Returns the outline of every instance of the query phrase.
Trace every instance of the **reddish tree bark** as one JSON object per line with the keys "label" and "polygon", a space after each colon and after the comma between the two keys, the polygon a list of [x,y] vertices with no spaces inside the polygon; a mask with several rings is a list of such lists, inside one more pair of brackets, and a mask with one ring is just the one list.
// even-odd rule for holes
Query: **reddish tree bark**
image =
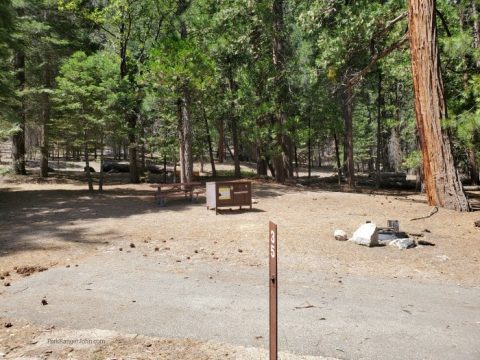
{"label": "reddish tree bark", "polygon": [[429,204],[462,211],[469,211],[469,204],[466,198],[457,172],[455,168],[449,139],[441,126],[441,122],[446,116],[446,106],[444,96],[444,88],[440,69],[435,18],[436,8],[435,0],[409,0],[409,36],[411,51],[413,83],[414,84],[416,117],[423,157],[424,180]]}

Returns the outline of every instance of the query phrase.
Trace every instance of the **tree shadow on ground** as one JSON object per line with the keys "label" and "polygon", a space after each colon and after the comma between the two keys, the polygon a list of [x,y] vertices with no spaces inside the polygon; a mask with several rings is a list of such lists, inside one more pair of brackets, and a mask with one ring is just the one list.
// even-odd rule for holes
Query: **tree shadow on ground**
{"label": "tree shadow on ground", "polygon": [[161,211],[153,197],[154,191],[126,189],[112,189],[102,193],[90,193],[85,190],[53,190],[49,189],[10,191],[1,188],[0,193],[0,257],[8,253],[39,249],[51,248],[52,244],[57,246],[56,240],[72,243],[91,245],[104,243],[106,238],[111,237],[114,233],[98,233],[93,237],[89,227],[96,226],[93,224],[82,224],[81,221],[86,221],[110,218],[115,219]]}

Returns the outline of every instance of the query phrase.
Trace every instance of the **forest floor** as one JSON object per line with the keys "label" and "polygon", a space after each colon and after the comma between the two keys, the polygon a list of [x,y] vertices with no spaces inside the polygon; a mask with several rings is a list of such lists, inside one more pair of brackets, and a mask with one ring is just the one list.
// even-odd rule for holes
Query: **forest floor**
{"label": "forest floor", "polygon": [[[309,289],[303,281],[291,282],[301,275],[308,279],[323,279],[326,288],[360,295],[362,291],[354,285],[362,283],[367,292],[361,294],[372,301],[382,301],[384,289],[406,289],[393,304],[403,314],[412,312],[403,308],[409,297],[427,302],[429,293],[448,296],[460,292],[466,301],[457,308],[458,324],[446,324],[436,317],[394,332],[393,336],[405,336],[405,332],[433,333],[452,342],[450,349],[439,348],[432,358],[454,358],[454,347],[463,345],[463,358],[479,358],[480,345],[466,340],[480,337],[480,319],[469,312],[480,313],[480,306],[471,299],[478,298],[480,287],[480,229],[473,226],[480,217],[480,212],[463,214],[441,209],[433,216],[419,220],[410,220],[428,215],[431,209],[425,202],[423,195],[396,191],[378,193],[365,189],[360,193],[339,191],[330,187],[285,186],[254,180],[254,210],[222,210],[218,215],[206,209],[203,198],[197,204],[178,200],[160,208],[153,200],[154,189],[149,184],[127,185],[123,174],[109,174],[104,194],[90,193],[75,179],[57,175],[40,184],[33,175],[25,181],[11,176],[0,178],[0,295],[0,358],[62,358],[95,359],[112,358],[219,359],[266,359],[267,328],[260,326],[255,334],[246,339],[227,334],[212,334],[199,328],[197,333],[182,332],[186,324],[171,324],[171,333],[156,332],[154,328],[110,324],[99,309],[89,322],[70,308],[76,297],[75,280],[107,276],[114,282],[105,284],[104,293],[99,297],[91,290],[85,305],[103,307],[128,294],[128,285],[112,297],[122,284],[130,265],[148,283],[156,274],[154,264],[159,264],[162,276],[180,276],[194,279],[204,273],[206,289],[214,277],[225,269],[237,274],[243,283],[262,288],[262,274],[267,275],[267,226],[270,219],[279,225],[279,269],[288,275],[291,300],[317,305],[320,300],[295,288]],[[381,358],[378,341],[368,346],[351,340],[355,331],[337,323],[334,327],[338,338],[318,349],[300,339],[288,341],[288,332],[282,335],[279,346],[292,354],[282,354],[285,360],[325,356],[340,358]],[[388,246],[370,248],[333,240],[334,229],[344,229],[350,236],[359,225],[368,219],[384,227],[389,219],[399,219],[401,229],[435,245],[402,250]],[[324,335],[330,317],[358,319],[348,311],[355,304],[353,299],[343,304],[345,312],[331,314],[315,328]],[[97,339],[103,343],[51,345],[46,340],[53,337],[59,339]],[[218,287],[235,298],[230,287],[235,279],[218,279]],[[454,334],[435,328],[437,323],[459,326]],[[453,310],[448,305],[433,307],[439,316]],[[56,307],[55,300],[63,293],[69,296],[68,302]],[[118,305],[115,316],[121,317],[131,308]],[[417,354],[421,345],[410,339],[405,339]],[[402,358],[402,348],[398,350],[385,358]],[[379,309],[386,321],[392,308]],[[111,261],[113,270],[109,277],[104,265]],[[149,286],[144,296],[157,296]],[[66,270],[72,270],[72,278],[65,280]],[[375,325],[364,318],[367,330]],[[150,316],[155,316],[155,310],[144,308]],[[376,311],[365,304],[365,313]],[[217,271],[208,277],[208,267]],[[175,296],[186,296],[182,289]],[[44,296],[49,305],[40,304]],[[426,346],[427,359],[432,350]],[[331,297],[332,304],[341,295]],[[392,316],[396,323],[405,321]],[[370,286],[376,286],[376,291],[368,291]]]}

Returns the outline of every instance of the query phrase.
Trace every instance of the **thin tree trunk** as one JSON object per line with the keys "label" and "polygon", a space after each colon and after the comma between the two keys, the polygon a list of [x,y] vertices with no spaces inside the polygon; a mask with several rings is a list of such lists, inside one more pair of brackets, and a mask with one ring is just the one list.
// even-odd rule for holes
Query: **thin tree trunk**
{"label": "thin tree trunk", "polygon": [[213,151],[212,142],[208,120],[205,108],[203,106],[202,108],[203,116],[206,129],[206,135],[209,152],[210,161],[212,173],[212,177],[216,178],[216,171],[214,158]]}
{"label": "thin tree trunk", "polygon": [[224,162],[225,150],[225,145],[224,122],[223,118],[221,118],[219,123],[219,127],[218,129],[219,133],[219,137],[217,154],[217,158],[219,163],[223,163]]}
{"label": "thin tree trunk", "polygon": [[137,161],[137,152],[136,133],[137,115],[136,111],[130,115],[128,123],[128,138],[129,142],[128,147],[128,154],[130,173],[130,183],[140,183],[139,175],[139,171]]}
{"label": "thin tree trunk", "polygon": [[436,9],[434,0],[409,0],[409,34],[412,62],[412,70],[415,98],[416,117],[423,157],[423,170],[428,201],[430,205],[439,206],[460,211],[468,211],[470,207],[463,191],[462,185],[455,167],[449,138],[441,126],[441,122],[446,116],[446,106],[444,96],[444,90],[440,67],[435,20]]}
{"label": "thin tree trunk", "polygon": [[225,143],[225,148],[226,146],[227,151],[230,155],[231,159],[234,160],[234,155],[232,151],[228,145],[228,143]]}
{"label": "thin tree trunk", "polygon": [[[42,97],[42,121],[41,125],[42,135],[40,147],[41,158],[40,167],[40,177],[48,177],[48,160],[49,140],[48,125],[50,121],[50,100],[48,92],[43,92]],[[49,54],[47,54],[47,58],[45,64],[44,74],[45,80],[45,89],[52,89],[52,74],[51,63]]]}
{"label": "thin tree trunk", "polygon": [[[134,109],[130,112],[127,111],[125,115],[125,119],[128,129],[128,155],[130,175],[130,183],[140,183],[137,159],[137,154],[136,131],[139,106],[136,104]],[[120,44],[119,48],[120,54],[120,76],[123,81],[128,75],[129,71],[127,57],[127,46],[129,39],[129,32],[127,24],[122,20],[120,27]],[[126,159],[125,147],[124,149],[124,159]],[[131,19],[127,20],[131,22]]]}
{"label": "thin tree trunk", "polygon": [[234,114],[232,117],[232,137],[234,156],[234,169],[235,177],[240,178],[241,176],[240,164],[239,157],[240,150],[239,149],[239,145],[238,124],[238,120],[237,118]]}
{"label": "thin tree trunk", "polygon": [[381,178],[381,172],[380,167],[382,155],[382,109],[384,101],[382,91],[382,73],[380,69],[378,69],[378,83],[377,106],[377,147],[375,163],[375,170],[376,176],[375,185],[378,190],[380,188]]}
{"label": "thin tree trunk", "polygon": [[[256,152],[257,172],[257,176],[267,176],[268,163],[267,158],[266,147],[260,134],[258,136],[255,143]],[[257,128],[260,129],[265,126],[264,119],[263,117],[257,117],[256,122]],[[260,91],[257,90],[258,95],[260,95]]]}
{"label": "thin tree trunk", "polygon": [[104,179],[104,172],[103,168],[104,162],[104,129],[100,130],[102,131],[100,135],[101,136],[100,143],[100,166],[99,179],[99,183],[98,188],[99,192],[102,192],[103,191]]}
{"label": "thin tree trunk", "polygon": [[266,163],[268,167],[268,168],[270,171],[273,178],[275,178],[276,174],[275,176],[275,169],[272,163],[274,161],[270,161],[270,159],[268,158],[266,159]]}
{"label": "thin tree trunk", "polygon": [[93,184],[93,182],[90,169],[89,160],[88,142],[87,141],[86,135],[84,135],[84,146],[85,166],[88,184],[89,191],[92,192],[94,191]]}
{"label": "thin tree trunk", "polygon": [[[24,99],[23,95],[20,95],[19,104],[16,110],[17,125],[19,129],[12,137],[12,156],[13,162],[12,164],[15,174],[20,175],[26,175],[26,171],[25,167],[26,163],[25,156],[26,153],[25,148],[25,119],[26,121]],[[23,91],[25,86],[25,57],[24,52],[18,51],[15,53],[14,64],[16,75],[19,93]]]}
{"label": "thin tree trunk", "polygon": [[294,155],[295,171],[295,175],[298,180],[299,177],[299,171],[298,158],[297,147],[298,146],[294,145]]}
{"label": "thin tree trunk", "polygon": [[343,100],[343,113],[345,125],[345,149],[346,171],[347,180],[349,187],[353,188],[355,186],[354,179],[355,172],[354,165],[353,142],[353,127],[352,110],[353,94],[351,86],[347,85],[344,89]]}
{"label": "thin tree trunk", "polygon": [[272,157],[272,163],[274,171],[273,173],[275,178],[276,182],[280,183],[284,183],[286,179],[286,177],[282,155],[280,154],[281,155],[276,155]]}
{"label": "thin tree trunk", "polygon": [[[231,99],[230,110],[230,115],[232,135],[233,149],[234,171],[235,177],[240,179],[241,175],[239,156],[239,145],[238,124],[238,120],[236,114],[234,101]],[[236,84],[233,77],[233,71],[230,64],[229,66],[228,73],[229,89],[233,99],[237,88]]]}
{"label": "thin tree trunk", "polygon": [[178,98],[177,106],[178,122],[179,122],[178,126],[179,136],[179,150],[180,172],[180,182],[185,182],[184,176],[185,174],[185,145],[183,132],[183,128],[182,105],[182,100]]}
{"label": "thin tree trunk", "polygon": [[183,96],[181,100],[181,118],[182,130],[183,154],[183,164],[181,169],[182,171],[181,176],[182,182],[191,182],[193,178],[193,167],[192,144],[192,137],[191,120],[188,108],[190,102],[189,97],[189,90],[185,88],[183,91]]}
{"label": "thin tree trunk", "polygon": [[264,153],[262,144],[261,144],[260,140],[257,140],[256,145],[256,152],[257,162],[256,160],[257,168],[257,175],[260,176],[267,176],[267,164]]}
{"label": "thin tree trunk", "polygon": [[164,155],[163,162],[164,181],[162,182],[167,183],[167,159],[166,155]]}
{"label": "thin tree trunk", "polygon": [[477,163],[477,152],[475,147],[471,147],[468,151],[468,161],[470,176],[472,186],[473,185],[479,185],[479,171]]}
{"label": "thin tree trunk", "polygon": [[176,183],[177,181],[177,175],[176,177],[177,171],[177,160],[175,154],[173,156],[173,165],[174,163],[173,172],[173,182]]}
{"label": "thin tree trunk", "polygon": [[309,114],[308,121],[308,141],[307,145],[308,147],[308,156],[307,154],[308,161],[308,179],[312,178],[311,177],[311,167],[312,163],[311,154],[311,118]]}
{"label": "thin tree trunk", "polygon": [[[477,1],[473,0],[472,2],[471,0],[472,9],[472,13],[474,32],[473,31],[474,37],[474,48],[479,50],[480,46],[480,22],[477,5]],[[477,58],[476,63],[477,70],[478,69],[480,69],[480,58]]]}
{"label": "thin tree trunk", "polygon": [[[180,84],[180,93],[179,104],[180,110],[181,144],[181,151],[184,151],[181,155],[181,160],[183,160],[181,168],[181,182],[191,182],[193,178],[193,166],[192,143],[192,127],[190,113],[189,114],[191,101],[188,80],[182,80],[185,82]],[[180,18],[180,34],[182,39],[187,40],[188,36],[187,28],[184,20],[182,16],[188,8],[190,2],[185,0],[177,0],[178,7],[177,14]]]}
{"label": "thin tree trunk", "polygon": [[338,182],[339,186],[341,184],[342,174],[342,170],[340,157],[339,148],[339,143],[337,134],[335,130],[334,131],[334,138],[335,150],[337,166],[337,170]]}
{"label": "thin tree trunk", "polygon": [[145,132],[145,126],[143,121],[141,121],[140,124],[140,137],[141,141],[140,148],[140,173],[145,176],[146,166],[146,150],[144,138]]}

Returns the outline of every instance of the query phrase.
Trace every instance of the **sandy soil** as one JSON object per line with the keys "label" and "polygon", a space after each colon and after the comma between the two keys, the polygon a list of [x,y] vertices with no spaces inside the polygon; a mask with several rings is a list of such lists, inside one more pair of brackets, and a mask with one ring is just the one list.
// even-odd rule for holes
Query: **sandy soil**
{"label": "sandy soil", "polygon": [[[103,359],[118,360],[122,359],[197,360],[223,359],[228,360],[267,360],[269,356],[267,350],[255,348],[248,348],[226,344],[196,341],[188,339],[162,339],[135,334],[120,334],[113,331],[93,329],[81,330],[57,329],[53,326],[45,327],[38,327],[23,321],[11,321],[0,318],[0,358],[19,359],[63,359],[94,360]],[[334,360],[334,358],[311,356],[298,356],[286,353],[280,352],[278,357],[282,360]]]}
{"label": "sandy soil", "polygon": [[[153,200],[154,189],[148,184],[123,186],[117,173],[104,193],[89,194],[83,184],[64,179],[38,183],[32,178],[26,183],[3,177],[0,184],[0,297],[5,286],[21,277],[56,266],[75,266],[92,253],[113,247],[121,251],[130,251],[131,245],[148,257],[160,253],[173,263],[194,261],[211,262],[226,262],[243,266],[259,266],[267,261],[267,226],[270,219],[279,225],[279,267],[323,273],[328,272],[385,278],[397,277],[430,282],[448,282],[465,286],[480,286],[480,228],[474,227],[474,221],[480,219],[479,213],[462,214],[442,209],[430,218],[412,221],[410,219],[428,215],[431,209],[424,201],[423,196],[404,193],[350,193],[295,186],[286,186],[254,181],[254,211],[223,210],[219,215],[207,210],[202,199],[197,204],[178,200],[160,208]],[[267,355],[259,350],[235,348],[227,345],[198,343],[187,340],[148,339],[114,334],[109,344],[72,350],[71,358],[122,358],[128,354],[135,358],[149,358],[148,352],[165,354],[164,359],[263,358]],[[334,229],[343,229],[350,235],[363,222],[370,220],[384,227],[388,219],[398,219],[402,230],[436,245],[400,250],[389,246],[370,248],[333,240]],[[0,343],[13,351],[22,350],[22,354],[39,356],[50,349],[29,343],[47,330],[1,318],[0,324],[12,322],[13,327],[0,326]],[[57,353],[57,358],[67,357],[67,353]]]}

